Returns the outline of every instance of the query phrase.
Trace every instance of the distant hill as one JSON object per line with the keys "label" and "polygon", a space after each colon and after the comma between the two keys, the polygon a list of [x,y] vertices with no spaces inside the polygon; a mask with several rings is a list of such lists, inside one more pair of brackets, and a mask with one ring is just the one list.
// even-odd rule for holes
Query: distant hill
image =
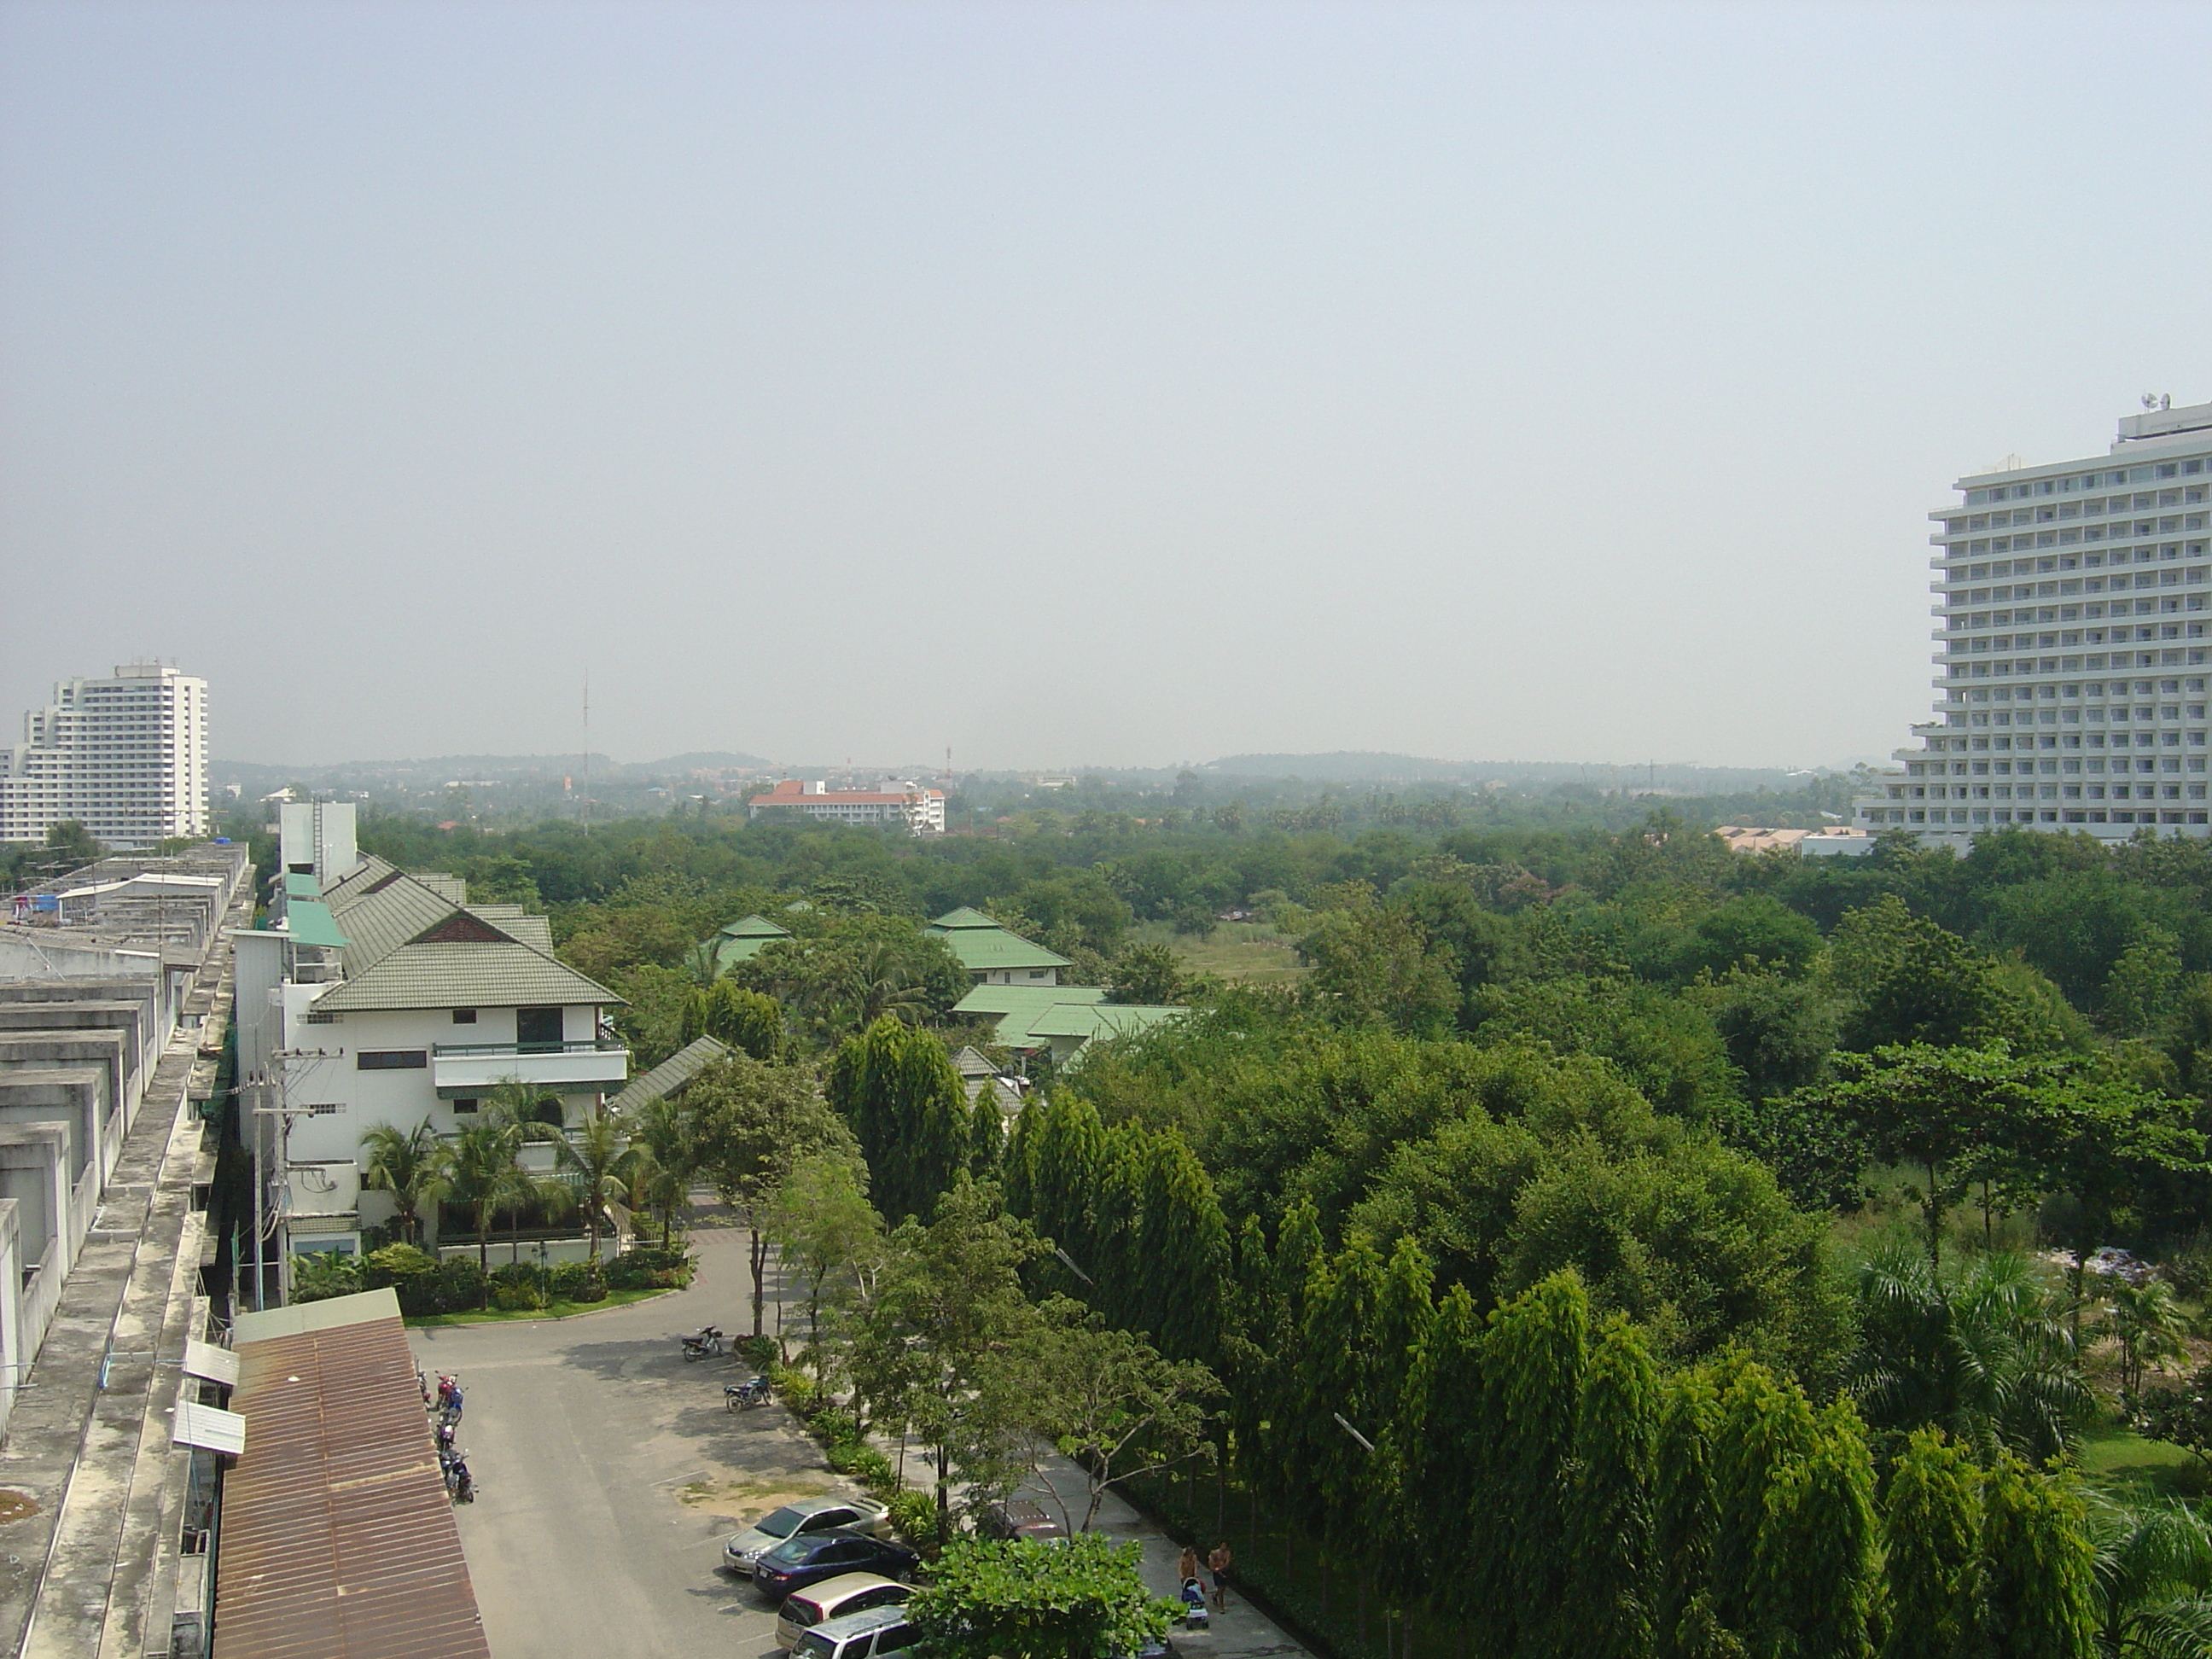
{"label": "distant hill", "polygon": [[702,751],[687,753],[651,762],[629,764],[623,769],[627,773],[665,774],[709,770],[769,769],[775,763],[760,757],[738,752]]}
{"label": "distant hill", "polygon": [[1368,751],[1332,751],[1315,754],[1249,754],[1224,757],[1197,769],[1200,772],[1231,775],[1275,778],[1294,777],[1318,781],[1449,781],[1485,769],[1468,763],[1452,763],[1397,754]]}

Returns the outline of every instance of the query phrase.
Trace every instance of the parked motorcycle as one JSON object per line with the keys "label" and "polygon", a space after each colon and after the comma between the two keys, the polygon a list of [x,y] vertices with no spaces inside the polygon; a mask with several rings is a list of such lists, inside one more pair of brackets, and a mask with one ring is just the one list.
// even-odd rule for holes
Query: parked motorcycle
{"label": "parked motorcycle", "polygon": [[742,1384],[723,1384],[726,1409],[733,1412],[771,1402],[770,1385],[766,1376],[756,1376]]}
{"label": "parked motorcycle", "polygon": [[456,1451],[442,1455],[441,1461],[446,1486],[454,1504],[469,1504],[474,1502],[475,1486],[463,1452]]}
{"label": "parked motorcycle", "polygon": [[686,1360],[694,1360],[722,1354],[726,1339],[718,1328],[708,1325],[704,1327],[696,1334],[681,1338],[684,1356]]}

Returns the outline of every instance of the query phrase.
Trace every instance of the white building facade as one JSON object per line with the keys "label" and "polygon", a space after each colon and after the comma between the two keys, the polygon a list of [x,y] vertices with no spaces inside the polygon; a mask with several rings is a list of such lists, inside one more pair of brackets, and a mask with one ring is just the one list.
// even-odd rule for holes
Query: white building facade
{"label": "white building facade", "polygon": [[56,684],[52,703],[25,716],[23,741],[0,752],[0,842],[40,842],[55,824],[75,821],[112,849],[142,849],[172,838],[204,836],[208,828],[208,688],[205,681],[157,662],[119,665],[107,678],[75,678]]}
{"label": "white building facade", "polygon": [[1880,774],[1880,790],[1854,802],[1855,823],[1868,831],[1901,830],[1963,854],[1976,836],[2016,826],[2124,841],[2147,830],[2168,837],[2212,836],[2207,684],[2212,672],[2212,404],[2155,410],[2125,418],[2106,456],[1970,476],[1958,480],[1959,502],[1934,510],[1935,717],[1912,729],[1917,744],[1893,751],[1901,769]]}
{"label": "white building facade", "polygon": [[942,833],[945,829],[945,796],[941,791],[907,781],[886,779],[876,790],[831,790],[821,781],[785,779],[768,793],[753,797],[749,804],[749,817],[757,817],[769,811],[790,817],[853,824],[900,827],[916,836]]}

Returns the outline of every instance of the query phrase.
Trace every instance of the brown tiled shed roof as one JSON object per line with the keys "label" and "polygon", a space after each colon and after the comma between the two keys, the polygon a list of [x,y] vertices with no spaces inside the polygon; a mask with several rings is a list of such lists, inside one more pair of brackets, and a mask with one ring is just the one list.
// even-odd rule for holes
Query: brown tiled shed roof
{"label": "brown tiled shed roof", "polygon": [[222,1508],[214,1648],[228,1659],[490,1659],[419,1391],[415,1368],[396,1301],[386,1290],[240,1319],[240,1381],[231,1405],[246,1419],[245,1452],[226,1478]]}

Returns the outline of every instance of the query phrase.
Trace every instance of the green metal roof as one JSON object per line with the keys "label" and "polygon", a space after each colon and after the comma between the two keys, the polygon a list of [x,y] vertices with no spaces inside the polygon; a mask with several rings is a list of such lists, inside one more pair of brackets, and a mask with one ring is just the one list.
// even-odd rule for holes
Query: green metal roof
{"label": "green metal roof", "polygon": [[793,938],[791,932],[761,916],[751,915],[722,927],[711,942],[718,972],[726,972],[735,964],[750,960],[767,945],[778,939]]}
{"label": "green metal roof", "polygon": [[283,889],[288,897],[319,901],[324,897],[319,881],[313,874],[286,873],[283,878]]}
{"label": "green metal roof", "polygon": [[340,933],[328,907],[317,900],[289,899],[285,908],[285,933],[295,944],[341,949],[349,941]]}
{"label": "green metal roof", "polygon": [[318,1012],[436,1008],[567,1005],[626,1006],[620,996],[550,957],[517,941],[410,943],[386,954],[367,970],[326,992],[313,1005]]}
{"label": "green metal roof", "polygon": [[1056,969],[1071,966],[1070,959],[1006,930],[995,927],[988,930],[964,928],[938,933],[937,937],[971,973],[1037,969]]}
{"label": "green metal roof", "polygon": [[928,932],[940,932],[974,928],[997,929],[1001,927],[1001,924],[988,915],[969,907],[960,907],[933,921],[927,925]]}
{"label": "green metal roof", "polygon": [[789,930],[758,915],[751,915],[725,926],[717,931],[720,936],[733,939],[765,939],[793,937]]}
{"label": "green metal roof", "polygon": [[1028,1027],[1031,1037],[1087,1039],[1128,1036],[1187,1016],[1190,1011],[1182,1006],[1102,1004],[1084,1005],[1060,1004],[1048,1009]]}
{"label": "green metal roof", "polygon": [[1008,1047],[1038,1047],[1030,1036],[1033,1023],[1064,1006],[1079,1007],[1101,1003],[1108,994],[1103,988],[1069,987],[1036,987],[979,984],[953,1008],[956,1013],[999,1017],[994,1041]]}
{"label": "green metal roof", "polygon": [[975,986],[955,1006],[954,1012],[1002,1015],[1017,1012],[1034,1014],[1057,1003],[1085,1004],[1103,1002],[1109,994],[1107,988],[1073,986],[1028,986],[986,983]]}
{"label": "green metal roof", "polygon": [[733,1052],[728,1046],[711,1036],[701,1036],[669,1059],[630,1082],[610,1103],[610,1110],[618,1114],[641,1108],[652,1102],[660,1100],[690,1082],[708,1066]]}

